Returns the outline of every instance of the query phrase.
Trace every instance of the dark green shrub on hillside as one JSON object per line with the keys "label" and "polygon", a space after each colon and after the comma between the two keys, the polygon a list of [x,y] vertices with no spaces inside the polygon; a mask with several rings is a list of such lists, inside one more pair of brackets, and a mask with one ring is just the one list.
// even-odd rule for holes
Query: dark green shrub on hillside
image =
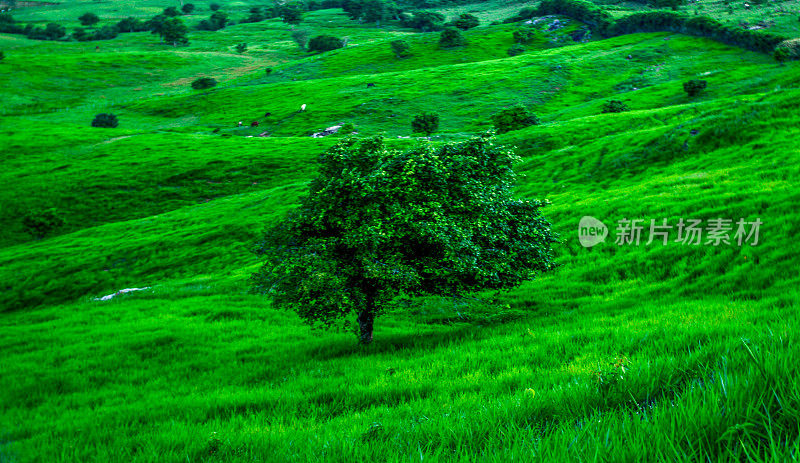
{"label": "dark green shrub on hillside", "polygon": [[27,26],[24,32],[29,39],[40,40],[57,40],[63,38],[66,34],[66,28],[63,26],[56,23],[49,23],[44,27],[46,28]]}
{"label": "dark green shrub on hillside", "polygon": [[440,33],[439,46],[442,48],[451,48],[458,47],[466,45],[466,40],[460,31],[456,29],[446,29]]}
{"label": "dark green shrub on hillside", "polygon": [[400,11],[393,2],[384,0],[343,0],[341,6],[342,9],[351,19],[361,21],[373,23],[379,26],[381,22],[394,16]]}
{"label": "dark green shrub on hillside", "polygon": [[348,122],[343,124],[337,133],[337,135],[342,136],[347,136],[352,134],[357,131],[354,125],[354,124]]}
{"label": "dark green shrub on hillside", "polygon": [[619,113],[624,112],[630,110],[625,103],[619,100],[609,100],[604,103],[602,109],[602,113]]}
{"label": "dark green shrub on hillside", "polygon": [[480,24],[479,19],[475,16],[471,14],[466,13],[461,15],[452,23],[455,27],[461,30],[467,30],[476,27]]}
{"label": "dark green shrub on hillside", "polygon": [[72,34],[72,38],[78,41],[86,41],[107,40],[114,39],[118,34],[118,29],[114,26],[106,25],[92,33],[87,32],[84,28],[75,28]]}
{"label": "dark green shrub on hillside", "polygon": [[181,7],[181,11],[185,14],[189,14],[193,12],[196,8],[194,4],[190,3],[186,3]]}
{"label": "dark green shrub on hillside", "polygon": [[162,14],[165,16],[170,17],[175,17],[180,16],[180,12],[176,7],[172,6],[164,9]]}
{"label": "dark green shrub on hillside", "polygon": [[504,109],[492,116],[492,122],[498,134],[506,133],[510,131],[517,130],[534,125],[538,125],[540,121],[537,116],[529,112],[527,108],[520,104]]}
{"label": "dark green shrub on hillside", "polygon": [[416,11],[410,16],[406,14],[400,15],[401,24],[406,27],[417,29],[423,32],[437,31],[444,29],[445,16],[440,13],[425,11]]}
{"label": "dark green shrub on hillside", "polygon": [[525,53],[526,49],[524,46],[518,43],[514,43],[507,51],[508,56],[512,57],[515,56]]}
{"label": "dark green shrub on hillside", "polygon": [[140,20],[132,17],[128,17],[119,21],[116,25],[117,30],[121,33],[126,33],[141,32],[149,30],[146,22]]}
{"label": "dark green shrub on hillside", "polygon": [[184,45],[188,45],[189,41],[187,36],[188,32],[188,28],[181,19],[176,17],[177,18],[169,18],[164,22],[162,30],[162,36],[164,41],[173,45],[173,46]]}
{"label": "dark green shrub on hillside", "polygon": [[412,133],[424,133],[427,137],[438,130],[440,117],[437,113],[426,113],[428,112],[414,116],[412,123]]}
{"label": "dark green shrub on hillside", "polygon": [[683,84],[683,90],[687,93],[689,97],[694,97],[700,94],[707,86],[707,82],[704,80],[693,80],[688,81]]}
{"label": "dark green shrub on hillside", "polygon": [[382,138],[346,139],[319,156],[319,169],[298,209],[270,227],[254,249],[264,265],[250,278],[255,292],[270,296],[274,306],[296,311],[305,322],[316,327],[335,327],[343,317],[356,317],[360,344],[372,343],[374,321],[400,296],[410,295],[450,297],[477,291],[511,289],[554,267],[552,245],[558,239],[541,211],[546,202],[514,198],[514,163],[518,158],[511,150],[495,144],[486,134],[461,143],[419,147],[406,152],[386,149]]}
{"label": "dark green shrub on hillside", "polygon": [[304,4],[297,2],[292,2],[279,6],[277,11],[278,15],[284,23],[295,25],[301,23],[305,9]]}
{"label": "dark green shrub on hillside", "polygon": [[514,31],[512,35],[515,43],[522,44],[529,44],[533,42],[537,36],[537,33],[534,29],[525,28]]}
{"label": "dark green shrub on hillside", "polygon": [[96,115],[91,124],[92,127],[101,128],[116,128],[118,125],[118,121],[117,117],[113,114],[107,113],[101,113]]}
{"label": "dark green shrub on hillside", "polygon": [[397,58],[405,58],[411,56],[410,46],[408,42],[404,40],[395,40],[390,43],[390,47]]}
{"label": "dark green shrub on hillside", "polygon": [[209,18],[201,21],[197,26],[199,30],[215,31],[223,29],[227,25],[229,21],[228,16],[225,12],[219,11],[215,11]]}
{"label": "dark green shrub on hillside", "polygon": [[53,233],[65,225],[65,221],[56,208],[50,208],[48,209],[39,209],[31,210],[24,214],[22,221],[23,226],[26,232],[37,239],[41,239]]}
{"label": "dark green shrub on hillside", "polygon": [[82,26],[92,26],[98,23],[100,19],[95,13],[87,12],[78,18]]}
{"label": "dark green shrub on hillside", "polygon": [[790,60],[790,53],[788,49],[780,47],[775,49],[773,56],[777,62],[779,62],[782,66],[786,62]]}
{"label": "dark green shrub on hillside", "polygon": [[312,51],[324,52],[333,50],[341,48],[344,46],[344,42],[340,39],[333,36],[327,35],[321,35],[313,38],[309,40],[308,46],[308,50],[314,52]]}
{"label": "dark green shrub on hillside", "polygon": [[310,32],[307,30],[299,29],[294,31],[293,31],[291,35],[293,40],[297,44],[300,49],[305,50],[307,46],[310,36]]}
{"label": "dark green shrub on hillside", "polygon": [[247,44],[245,43],[240,43],[235,46],[235,50],[239,53],[245,53],[247,50]]}
{"label": "dark green shrub on hillside", "polygon": [[267,17],[264,13],[264,9],[261,7],[252,7],[249,11],[249,16],[239,22],[242,23],[257,23],[265,20]]}
{"label": "dark green shrub on hillside", "polygon": [[3,51],[0,51],[0,61],[3,61],[5,59],[5,55]]}
{"label": "dark green shrub on hillside", "polygon": [[217,85],[217,81],[210,77],[201,77],[193,81],[191,85],[192,89],[199,90],[208,89],[213,87]]}
{"label": "dark green shrub on hillside", "polygon": [[209,7],[211,11],[215,11],[219,10],[221,6],[217,3],[210,3]]}

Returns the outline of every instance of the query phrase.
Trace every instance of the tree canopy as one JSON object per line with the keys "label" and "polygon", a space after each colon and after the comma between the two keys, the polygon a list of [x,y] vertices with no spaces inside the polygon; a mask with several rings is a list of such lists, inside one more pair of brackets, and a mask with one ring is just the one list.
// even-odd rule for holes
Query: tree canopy
{"label": "tree canopy", "polygon": [[371,342],[373,321],[396,297],[424,295],[456,296],[479,290],[511,288],[553,267],[551,244],[557,239],[540,211],[543,201],[513,198],[515,178],[513,163],[519,159],[512,151],[495,145],[489,132],[465,142],[438,145],[426,144],[405,152],[387,149],[380,137],[360,141],[348,137],[319,157],[319,172],[297,209],[267,230],[255,251],[265,260],[261,269],[252,276],[255,291],[271,296],[274,305],[295,310],[309,325],[328,327],[347,315],[357,315],[362,344]]}

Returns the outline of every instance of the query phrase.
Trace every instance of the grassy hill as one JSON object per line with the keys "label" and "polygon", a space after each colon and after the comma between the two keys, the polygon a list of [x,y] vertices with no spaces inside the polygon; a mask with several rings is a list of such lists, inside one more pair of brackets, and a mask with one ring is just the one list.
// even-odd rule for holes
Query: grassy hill
{"label": "grassy hill", "polygon": [[[795,61],[781,66],[769,56],[681,34],[651,33],[555,45],[544,35],[519,56],[506,55],[518,24],[487,25],[515,13],[514,5],[498,2],[446,8],[447,17],[472,10],[485,24],[466,33],[469,45],[452,51],[437,48],[438,34],[353,23],[337,9],[311,12],[299,27],[351,38],[348,47],[316,56],[301,51],[291,40],[291,29],[277,20],[230,26],[219,32],[190,32],[190,47],[165,47],[150,33],[123,34],[110,42],[34,42],[17,35],[0,35],[1,161],[0,230],[0,461],[518,461],[541,460],[789,461],[800,453],[796,416],[800,410],[797,263],[793,233],[800,225],[798,182],[800,69]],[[248,279],[259,263],[250,251],[264,228],[297,205],[315,171],[315,158],[340,138],[307,136],[337,123],[353,122],[362,137],[384,134],[393,148],[462,140],[491,127],[491,114],[517,102],[531,107],[543,124],[497,136],[496,143],[513,146],[521,157],[519,196],[551,200],[544,212],[559,235],[556,270],[507,293],[481,293],[467,299],[414,298],[377,319],[375,343],[361,348],[351,332],[309,330],[295,314],[272,309],[266,299],[248,293]],[[758,243],[700,244],[645,242],[651,221],[682,219],[762,221]],[[78,17],[90,7],[102,17],[152,16],[167,5],[67,2],[52,7],[15,10],[15,17],[40,22]],[[30,237],[22,220],[27,211],[54,206],[67,223],[44,240]],[[583,215],[601,219],[612,231],[606,242],[584,249],[575,232]],[[427,109],[441,113],[441,129],[429,141],[411,137],[410,118]],[[646,229],[639,245],[615,245],[617,223],[640,218]],[[389,52],[389,40],[408,39],[415,56],[400,61]],[[113,111],[121,122],[114,130],[89,127],[92,116]],[[709,81],[707,90],[689,99],[681,84],[696,77]],[[213,90],[192,91],[188,83],[205,74],[221,81]],[[631,110],[621,113],[601,113],[604,102],[621,99]],[[148,289],[101,300],[95,299],[133,286]],[[225,7],[243,15],[250,5],[236,2]],[[250,51],[239,55],[231,47],[247,41]],[[616,12],[642,8],[621,3]]]}

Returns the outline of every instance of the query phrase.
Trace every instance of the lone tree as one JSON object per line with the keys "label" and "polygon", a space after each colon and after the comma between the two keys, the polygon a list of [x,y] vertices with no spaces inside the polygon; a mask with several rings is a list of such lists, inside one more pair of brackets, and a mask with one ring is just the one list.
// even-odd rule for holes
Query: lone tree
{"label": "lone tree", "polygon": [[439,45],[442,48],[451,48],[458,47],[466,45],[466,40],[458,29],[446,29],[440,34]]}
{"label": "lone tree", "polygon": [[185,14],[189,14],[193,12],[196,8],[194,4],[190,3],[186,3],[181,7],[181,11]]}
{"label": "lone tree", "polygon": [[426,113],[428,112],[416,115],[412,121],[412,133],[423,133],[428,136],[437,131],[439,127],[439,122],[440,118],[438,113]]}
{"label": "lone tree", "polygon": [[313,52],[314,51],[324,52],[342,48],[344,45],[344,41],[336,37],[328,35],[320,35],[310,39],[307,46],[309,51]]}
{"label": "lone tree", "polygon": [[82,26],[92,26],[98,23],[100,19],[95,13],[87,12],[78,18]]}
{"label": "lone tree", "polygon": [[493,123],[495,128],[499,134],[506,133],[510,131],[518,130],[526,127],[539,124],[540,120],[536,115],[529,112],[528,108],[521,104],[519,104],[503,109],[491,117]]}
{"label": "lone tree", "polygon": [[189,42],[187,36],[188,32],[188,28],[180,18],[170,18],[163,22],[163,38],[165,42],[170,43],[174,46],[181,45],[188,45]]}
{"label": "lone tree", "polygon": [[410,46],[408,42],[401,39],[390,42],[390,46],[393,52],[397,58],[405,58],[411,56]]}
{"label": "lone tree", "polygon": [[703,80],[693,80],[686,81],[683,85],[683,90],[687,93],[689,97],[694,97],[700,94],[707,86],[707,81]]}
{"label": "lone tree", "polygon": [[511,150],[493,145],[490,132],[465,142],[434,146],[426,144],[406,152],[386,149],[380,137],[359,141],[348,137],[321,156],[318,176],[311,182],[309,192],[295,211],[267,230],[255,250],[266,262],[251,278],[255,291],[271,296],[276,306],[295,310],[311,326],[330,327],[340,318],[356,315],[361,343],[368,344],[373,340],[373,321],[399,297],[428,295],[459,296],[473,291],[510,289],[554,267],[551,245],[557,240],[548,221],[541,214],[542,201],[513,198],[515,175],[512,164],[519,159]]}
{"label": "lone tree", "polygon": [[623,101],[619,100],[607,100],[603,105],[602,109],[602,113],[619,113],[628,111],[629,109]]}
{"label": "lone tree", "polygon": [[96,115],[91,124],[92,127],[101,128],[116,128],[118,125],[118,118],[114,114],[108,113],[101,113]]}
{"label": "lone tree", "polygon": [[465,13],[460,15],[457,19],[453,21],[453,25],[457,28],[461,30],[467,30],[476,27],[480,24],[479,19],[475,16],[469,13]]}

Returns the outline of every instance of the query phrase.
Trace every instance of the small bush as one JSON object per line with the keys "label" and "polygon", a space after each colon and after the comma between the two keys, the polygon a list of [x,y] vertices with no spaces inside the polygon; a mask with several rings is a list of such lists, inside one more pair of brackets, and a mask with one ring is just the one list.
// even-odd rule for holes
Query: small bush
{"label": "small bush", "polygon": [[510,131],[517,130],[533,125],[537,125],[541,122],[538,117],[530,112],[525,106],[518,104],[511,107],[503,109],[491,118],[495,128],[498,134],[506,133]]}
{"label": "small bush", "polygon": [[200,77],[192,82],[191,87],[196,90],[200,90],[212,88],[217,85],[217,81],[213,78],[209,77]]}
{"label": "small bush", "polygon": [[404,40],[395,40],[390,42],[390,46],[393,52],[397,58],[405,58],[411,56],[410,47],[409,43]]}
{"label": "small bush", "polygon": [[683,84],[683,90],[687,93],[689,97],[694,97],[700,94],[707,86],[707,82],[704,80],[693,80],[688,81]]}
{"label": "small bush", "polygon": [[117,117],[113,114],[107,113],[102,113],[97,115],[96,115],[91,124],[92,127],[105,128],[116,128],[118,125],[118,121]]}
{"label": "small bush", "polygon": [[344,46],[344,42],[340,39],[333,36],[327,35],[321,35],[313,38],[309,41],[308,46],[308,50],[311,51],[325,52],[341,48]]}
{"label": "small bush", "polygon": [[165,16],[170,17],[176,17],[180,15],[181,14],[176,7],[172,6],[164,9],[162,14]]}
{"label": "small bush", "polygon": [[513,39],[515,43],[522,44],[528,44],[532,43],[535,39],[537,35],[535,30],[531,29],[525,28],[513,32]]}
{"label": "small bush", "polygon": [[605,102],[602,108],[602,113],[619,113],[624,112],[630,110],[625,103],[619,100],[610,100]]}
{"label": "small bush", "polygon": [[247,50],[247,44],[245,43],[240,43],[235,46],[235,50],[239,53],[245,53]]}
{"label": "small bush", "polygon": [[65,221],[54,207],[47,209],[42,209],[30,210],[23,216],[22,221],[23,226],[28,233],[37,239],[41,239],[51,234],[64,225]]}
{"label": "small bush", "polygon": [[339,135],[346,136],[356,132],[356,128],[355,128],[354,124],[348,122],[342,125],[338,132]]}
{"label": "small bush", "polygon": [[221,6],[217,3],[211,3],[209,6],[210,10],[215,11],[219,10]]}
{"label": "small bush", "polygon": [[436,113],[421,113],[423,114],[416,115],[412,121],[412,133],[423,133],[428,136],[437,131],[438,132],[440,116]]}
{"label": "small bush", "polygon": [[773,56],[774,56],[775,60],[782,64],[791,59],[791,54],[788,48],[779,47],[775,49]]}
{"label": "small bush", "polygon": [[98,23],[100,21],[99,17],[95,14],[90,12],[87,12],[78,18],[82,26],[91,26]]}
{"label": "small bush", "polygon": [[266,68],[265,70],[265,74],[268,75],[270,75],[272,72],[273,71],[272,68]]}
{"label": "small bush", "polygon": [[511,57],[519,55],[524,53],[526,50],[524,46],[518,43],[516,43],[510,47],[507,51],[507,54]]}
{"label": "small bush", "polygon": [[5,57],[5,55],[3,51],[0,51],[0,61],[3,61]]}
{"label": "small bush", "polygon": [[452,23],[455,27],[461,30],[467,30],[479,26],[479,19],[475,16],[471,14],[466,13],[461,15]]}
{"label": "small bush", "polygon": [[308,44],[310,36],[310,32],[306,30],[299,29],[294,31],[293,31],[291,35],[293,40],[297,44],[300,49],[305,50]]}
{"label": "small bush", "polygon": [[181,8],[181,9],[184,14],[188,14],[192,13],[195,9],[195,5],[191,3],[185,3]]}
{"label": "small bush", "polygon": [[466,40],[458,29],[446,29],[440,34],[439,45],[442,48],[451,48],[458,47],[466,45]]}

